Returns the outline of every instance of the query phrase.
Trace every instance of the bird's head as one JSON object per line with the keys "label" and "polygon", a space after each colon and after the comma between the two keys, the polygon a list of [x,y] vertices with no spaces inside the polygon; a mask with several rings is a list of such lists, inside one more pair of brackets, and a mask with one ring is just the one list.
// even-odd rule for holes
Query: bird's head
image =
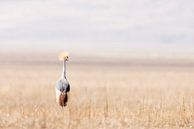
{"label": "bird's head", "polygon": [[63,60],[68,61],[69,59],[69,53],[67,52],[63,52],[59,53],[58,57],[60,61],[65,61]]}

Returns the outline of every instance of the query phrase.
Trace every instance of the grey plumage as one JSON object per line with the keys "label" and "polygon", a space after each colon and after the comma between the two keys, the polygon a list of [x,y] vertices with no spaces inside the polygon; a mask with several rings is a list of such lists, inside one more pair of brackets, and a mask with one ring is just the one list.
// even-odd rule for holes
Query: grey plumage
{"label": "grey plumage", "polygon": [[63,70],[61,78],[57,81],[56,88],[58,90],[61,92],[65,92],[66,93],[70,91],[70,85],[66,77],[66,63],[67,59],[64,59],[63,68]]}
{"label": "grey plumage", "polygon": [[60,91],[61,92],[65,92],[66,93],[70,91],[70,85],[66,78],[62,78],[58,80],[56,85],[56,89]]}
{"label": "grey plumage", "polygon": [[70,85],[66,77],[66,62],[68,59],[68,57],[64,59],[63,68],[62,76],[58,79],[60,80],[57,80],[56,85],[56,97],[57,101],[59,104],[59,105],[63,107],[67,105],[66,104],[68,100],[68,96],[67,92],[71,91],[70,90]]}

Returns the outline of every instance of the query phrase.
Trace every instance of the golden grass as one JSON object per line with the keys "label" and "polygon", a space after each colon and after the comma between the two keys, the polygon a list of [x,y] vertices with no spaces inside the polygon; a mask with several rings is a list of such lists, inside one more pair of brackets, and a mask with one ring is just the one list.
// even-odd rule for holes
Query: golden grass
{"label": "golden grass", "polygon": [[144,68],[109,66],[104,66],[70,65],[68,71],[68,76],[71,86],[70,98],[66,108],[62,108],[56,104],[55,97],[55,82],[58,78],[61,70],[60,66],[52,65],[20,65],[16,66],[0,66],[0,121],[0,128],[5,129],[41,129],[45,128],[50,129],[133,129],[148,128],[146,129],[159,128],[163,129],[166,128],[174,129],[183,128],[194,128],[194,69],[182,68]]}

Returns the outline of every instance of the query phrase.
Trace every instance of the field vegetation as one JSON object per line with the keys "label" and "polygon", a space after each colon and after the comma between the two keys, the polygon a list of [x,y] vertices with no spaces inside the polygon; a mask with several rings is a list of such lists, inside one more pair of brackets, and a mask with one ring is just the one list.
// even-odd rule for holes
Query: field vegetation
{"label": "field vegetation", "polygon": [[68,71],[67,75],[71,86],[70,98],[66,108],[62,108],[56,103],[55,96],[55,83],[61,73],[61,67],[57,64],[31,64],[3,65],[1,63],[0,70],[0,128],[5,129],[82,129],[163,129],[194,128],[194,68],[190,67],[177,67],[143,66],[135,67],[137,66],[118,65],[72,64],[68,65]]}

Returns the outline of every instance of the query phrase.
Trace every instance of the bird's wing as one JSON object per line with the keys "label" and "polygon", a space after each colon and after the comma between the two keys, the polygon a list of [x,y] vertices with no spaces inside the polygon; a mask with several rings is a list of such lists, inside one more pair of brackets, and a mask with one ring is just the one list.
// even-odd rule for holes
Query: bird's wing
{"label": "bird's wing", "polygon": [[60,91],[63,92],[68,92],[70,90],[70,86],[67,80],[63,79],[58,81],[57,82],[56,88]]}

